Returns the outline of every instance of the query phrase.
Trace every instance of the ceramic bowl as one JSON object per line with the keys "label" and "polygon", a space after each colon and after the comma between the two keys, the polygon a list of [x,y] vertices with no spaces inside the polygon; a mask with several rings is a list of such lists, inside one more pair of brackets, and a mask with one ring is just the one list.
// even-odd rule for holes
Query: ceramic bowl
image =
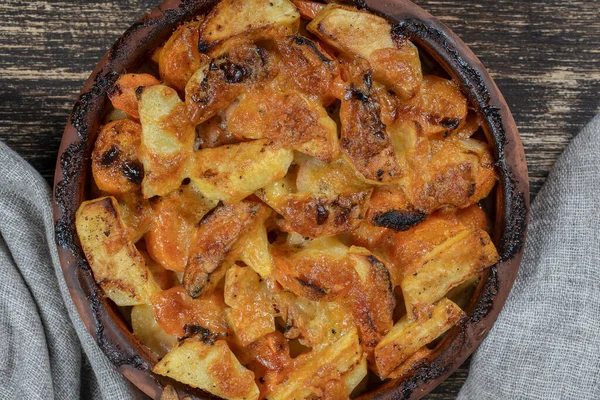
{"label": "ceramic bowl", "polygon": [[[387,18],[394,24],[394,33],[408,38],[457,81],[482,120],[484,132],[494,151],[499,182],[488,203],[494,227],[492,236],[501,256],[501,261],[486,272],[467,308],[468,318],[451,330],[437,346],[431,360],[408,377],[400,380],[391,380],[373,388],[360,398],[387,399],[417,399],[428,393],[460,366],[477,347],[495,321],[509,293],[521,261],[526,230],[529,204],[529,189],[525,156],[516,126],[506,103],[497,87],[479,60],[455,34],[425,11],[408,0],[360,0],[355,5],[366,8]],[[167,0],[130,27],[100,61],[82,89],[64,132],[57,161],[54,190],[54,213],[57,243],[63,272],[73,300],[86,327],[110,360],[133,384],[154,399],[160,398],[164,386],[171,383],[180,394],[196,398],[215,398],[202,392],[151,373],[155,359],[133,336],[115,306],[104,298],[94,279],[77,239],[74,223],[76,209],[86,197],[90,176],[90,155],[96,135],[109,107],[106,93],[121,73],[134,71],[148,58],[149,54],[169,36],[179,24],[201,14],[206,14],[219,0]]]}

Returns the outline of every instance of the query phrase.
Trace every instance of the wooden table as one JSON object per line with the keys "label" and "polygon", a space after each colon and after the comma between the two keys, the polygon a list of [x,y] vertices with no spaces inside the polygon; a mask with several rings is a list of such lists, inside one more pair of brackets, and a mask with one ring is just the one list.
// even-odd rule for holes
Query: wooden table
{"label": "wooden table", "polygon": [[[528,160],[533,198],[540,188],[556,159],[570,140],[600,109],[600,19],[599,4],[595,1],[558,0],[518,1],[476,0],[417,0],[416,2],[446,23],[470,46],[488,68],[505,96],[520,129]],[[3,0],[0,4],[0,132],[0,139],[22,155],[51,183],[53,178],[55,159],[64,125],[80,87],[100,57],[126,28],[146,11],[157,5],[160,0],[96,0],[92,1],[70,0]],[[431,399],[454,399],[468,373],[468,362],[426,398]]]}

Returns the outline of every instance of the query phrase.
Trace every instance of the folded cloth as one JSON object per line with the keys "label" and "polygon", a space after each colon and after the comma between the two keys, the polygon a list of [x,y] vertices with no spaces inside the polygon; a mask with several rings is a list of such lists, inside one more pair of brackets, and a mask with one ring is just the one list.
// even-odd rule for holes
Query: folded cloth
{"label": "folded cloth", "polygon": [[85,328],[70,297],[60,267],[54,237],[51,203],[51,193],[45,181],[32,167],[0,141],[0,356],[0,399],[128,399],[147,398],[123,377],[104,355]]}
{"label": "folded cloth", "polygon": [[571,143],[559,159],[531,207],[530,222],[524,256],[516,282],[496,323],[473,357],[468,378],[459,395],[459,400],[502,399],[600,399],[600,116],[597,116]]}

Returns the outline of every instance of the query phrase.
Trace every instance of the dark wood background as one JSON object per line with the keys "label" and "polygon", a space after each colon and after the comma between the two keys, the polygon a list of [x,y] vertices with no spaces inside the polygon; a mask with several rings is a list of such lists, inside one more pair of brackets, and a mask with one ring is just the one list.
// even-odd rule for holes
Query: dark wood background
{"label": "dark wood background", "polygon": [[[533,198],[540,188],[556,159],[570,140],[595,114],[600,113],[600,14],[598,1],[555,0],[521,1],[478,0],[417,0],[416,2],[443,21],[469,45],[485,64],[506,98],[520,130],[527,155]],[[157,5],[160,0],[54,0],[1,0],[0,5],[0,133],[0,139],[23,156],[51,183],[53,178],[55,160],[63,128],[80,87],[101,56],[127,27],[144,13]],[[432,394],[427,399],[454,399],[468,373],[468,361]]]}

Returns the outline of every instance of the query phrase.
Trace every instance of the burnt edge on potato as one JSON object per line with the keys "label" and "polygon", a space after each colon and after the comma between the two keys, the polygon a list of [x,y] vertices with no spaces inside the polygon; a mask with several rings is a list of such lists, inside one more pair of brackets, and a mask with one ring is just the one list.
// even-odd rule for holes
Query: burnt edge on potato
{"label": "burnt edge on potato", "polygon": [[[81,94],[72,111],[63,141],[72,140],[59,157],[54,192],[55,238],[60,251],[62,268],[80,314],[90,324],[88,316],[92,315],[95,328],[94,336],[102,350],[117,367],[126,366],[145,372],[134,379],[130,377],[134,383],[151,382],[156,386],[156,380],[171,383],[169,379],[150,374],[149,356],[142,349],[134,347],[124,328],[114,322],[116,315],[107,302],[103,301],[86,260],[75,236],[74,221],[78,203],[83,196],[86,172],[80,166],[90,157],[92,140],[104,111],[105,95],[120,73],[132,67],[131,59],[140,59],[156,42],[165,37],[176,23],[207,13],[214,3],[185,0],[181,2],[167,0],[163,5],[136,23],[120,37],[107,55],[100,62],[86,85],[89,89]],[[497,107],[488,104],[499,97],[494,89],[491,95],[487,87],[494,87],[488,76],[484,76],[459,55],[448,34],[436,20],[409,18],[395,25],[394,32],[401,39],[408,37],[425,46],[428,52],[437,52],[456,75],[463,91],[478,109],[491,133],[504,200],[504,228],[500,237],[501,263],[511,260],[522,251],[527,223],[528,198],[527,183],[519,181],[510,165],[514,160],[507,161],[504,150],[507,143],[502,117]],[[430,364],[419,369],[414,376],[405,380],[393,391],[386,385],[371,394],[375,396],[384,392],[400,394],[407,398],[414,395],[414,390],[426,383],[439,379],[454,369],[448,359],[449,353],[454,358],[464,344],[470,344],[464,325],[453,339]],[[479,291],[479,296],[471,309],[468,325],[476,324],[489,315],[497,305],[494,298],[502,290],[506,290],[502,303],[508,294],[508,287],[501,288],[497,266],[493,266]],[[365,1],[345,1],[362,9],[369,9]],[[205,396],[204,392],[186,387],[185,392]],[[161,383],[154,391],[160,395]],[[514,277],[503,278],[509,283]],[[484,333],[492,325],[484,326]],[[482,339],[477,337],[476,344]]]}

